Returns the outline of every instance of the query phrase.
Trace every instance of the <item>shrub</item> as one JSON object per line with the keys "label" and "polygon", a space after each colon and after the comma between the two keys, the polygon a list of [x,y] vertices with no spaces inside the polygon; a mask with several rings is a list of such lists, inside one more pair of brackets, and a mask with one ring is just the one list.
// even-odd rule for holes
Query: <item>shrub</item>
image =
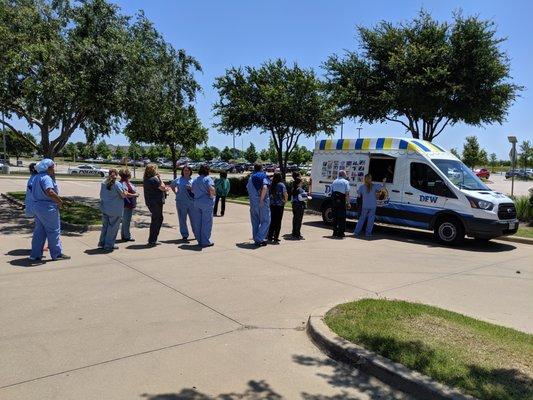
{"label": "shrub", "polygon": [[514,199],[516,207],[517,213],[517,218],[522,221],[528,222],[532,219],[533,215],[533,209],[532,202],[529,196],[519,196]]}

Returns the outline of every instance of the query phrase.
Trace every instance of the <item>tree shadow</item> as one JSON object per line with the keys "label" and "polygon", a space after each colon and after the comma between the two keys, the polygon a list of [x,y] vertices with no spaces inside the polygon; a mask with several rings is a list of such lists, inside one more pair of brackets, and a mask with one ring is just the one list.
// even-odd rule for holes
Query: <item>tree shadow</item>
{"label": "tree shadow", "polygon": [[[363,235],[356,238],[370,241],[381,240],[391,240],[400,242],[417,244],[432,248],[437,247],[448,247],[437,242],[434,238],[432,233],[428,231],[420,231],[397,227],[379,225],[375,225],[373,231],[373,236],[367,238]],[[493,241],[485,242],[480,242],[470,238],[466,238],[463,244],[453,247],[457,250],[492,253],[511,251],[517,247],[507,243],[502,243]],[[321,221],[306,221],[302,225],[326,229],[331,229]],[[347,228],[346,233],[352,234],[356,224],[352,221],[347,221],[347,225],[354,226],[350,229]]]}
{"label": "tree shadow", "polygon": [[213,396],[198,391],[195,387],[184,389],[177,393],[155,394],[157,395],[145,394],[140,396],[148,400],[281,400],[284,398],[272,389],[269,384],[262,380],[258,381],[252,380],[247,383],[248,387],[241,393],[233,392],[221,394]]}

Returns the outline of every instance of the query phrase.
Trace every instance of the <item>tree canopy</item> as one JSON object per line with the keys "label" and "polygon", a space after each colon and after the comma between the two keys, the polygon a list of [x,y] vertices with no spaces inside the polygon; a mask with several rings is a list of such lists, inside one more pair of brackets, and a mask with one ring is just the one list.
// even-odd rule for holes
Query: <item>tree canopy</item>
{"label": "tree canopy", "polygon": [[5,0],[0,2],[0,55],[0,110],[6,114],[4,121],[11,130],[21,136],[10,119],[17,118],[24,120],[30,128],[36,127],[39,132],[42,151],[45,156],[52,157],[62,149],[76,129],[82,128],[91,142],[98,136],[109,134],[117,129],[124,100],[127,67],[131,58],[128,18],[120,14],[118,7],[104,0],[87,0],[72,4],[67,1],[37,0]]}
{"label": "tree canopy", "polygon": [[258,157],[258,153],[257,153],[255,145],[252,143],[251,142],[249,146],[244,153],[244,158],[250,163],[254,163],[257,161]]}
{"label": "tree canopy", "polygon": [[224,76],[217,77],[214,86],[218,91],[220,98],[213,108],[215,115],[220,120],[214,125],[224,133],[240,135],[255,129],[271,135],[276,151],[276,158],[284,177],[289,157],[301,136],[312,137],[321,132],[331,135],[338,120],[336,109],[324,92],[322,83],[311,69],[304,69],[295,64],[289,67],[284,60],[267,61],[259,67],[229,68]]}
{"label": "tree canopy", "polygon": [[410,22],[397,25],[384,21],[372,28],[358,27],[361,48],[360,52],[348,52],[344,57],[332,55],[325,64],[329,90],[342,112],[343,116],[369,123],[391,121],[399,123],[414,137],[431,141],[448,126],[460,122],[477,126],[504,121],[508,110],[521,87],[510,82],[510,62],[499,46],[504,39],[496,38],[495,23],[474,17],[464,17],[459,13],[454,15],[453,24],[436,22],[428,13],[421,11],[417,18]]}

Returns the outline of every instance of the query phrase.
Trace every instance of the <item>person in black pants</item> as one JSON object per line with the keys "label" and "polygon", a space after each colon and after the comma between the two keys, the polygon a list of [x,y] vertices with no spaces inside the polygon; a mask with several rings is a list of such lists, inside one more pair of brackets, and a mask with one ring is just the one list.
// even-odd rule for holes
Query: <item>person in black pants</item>
{"label": "person in black pants", "polygon": [[270,187],[270,200],[271,220],[267,237],[268,241],[278,243],[280,242],[279,238],[285,203],[287,202],[288,198],[287,190],[285,185],[282,181],[282,177],[279,172],[274,173]]}
{"label": "person in black pants", "polygon": [[293,182],[291,194],[292,204],[293,217],[292,224],[292,236],[291,234],[293,240],[302,240],[304,239],[301,233],[301,227],[303,219],[304,212],[306,207],[307,193],[303,190],[302,185],[302,178],[296,178]]}
{"label": "person in black pants", "polygon": [[346,216],[346,211],[350,204],[349,191],[349,181],[347,180],[345,171],[341,170],[338,174],[338,178],[334,180],[331,186],[331,191],[333,219],[333,238],[345,238]]}
{"label": "person in black pants", "polygon": [[153,164],[148,164],[145,169],[143,182],[144,196],[146,205],[151,213],[150,232],[148,242],[148,246],[156,246],[158,237],[163,221],[163,207],[167,193],[167,189],[160,177],[157,170],[157,165]]}

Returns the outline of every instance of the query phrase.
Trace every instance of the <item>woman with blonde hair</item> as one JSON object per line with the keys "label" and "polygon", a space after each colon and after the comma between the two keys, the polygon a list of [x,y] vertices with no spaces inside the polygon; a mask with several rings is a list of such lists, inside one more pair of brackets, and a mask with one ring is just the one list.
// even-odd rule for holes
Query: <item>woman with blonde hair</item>
{"label": "woman with blonde hair", "polygon": [[386,178],[384,179],[382,184],[373,183],[371,173],[364,176],[364,184],[359,187],[357,191],[358,195],[362,200],[362,205],[358,221],[354,233],[357,237],[361,232],[365,222],[367,223],[365,233],[365,237],[371,237],[376,212],[377,202],[377,193],[381,191],[385,186]]}
{"label": "woman with blonde hair", "polygon": [[151,214],[150,232],[148,242],[148,246],[156,246],[158,237],[163,221],[163,207],[167,193],[167,189],[158,172],[157,165],[153,164],[148,164],[145,169],[143,180],[143,185],[145,202]]}
{"label": "woman with blonde hair", "polygon": [[116,239],[122,218],[124,207],[124,198],[130,196],[124,189],[123,185],[117,181],[118,172],[116,168],[111,168],[108,173],[107,177],[101,182],[100,189],[100,209],[102,213],[102,226],[100,238],[99,237],[98,247],[111,251],[118,248],[115,244]]}
{"label": "woman with blonde hair", "polygon": [[135,240],[131,236],[130,228],[133,211],[136,207],[138,194],[136,189],[134,185],[130,182],[131,174],[129,169],[125,168],[119,170],[120,182],[123,186],[124,190],[128,193],[128,196],[124,198],[124,208],[121,229],[121,239],[126,242]]}

